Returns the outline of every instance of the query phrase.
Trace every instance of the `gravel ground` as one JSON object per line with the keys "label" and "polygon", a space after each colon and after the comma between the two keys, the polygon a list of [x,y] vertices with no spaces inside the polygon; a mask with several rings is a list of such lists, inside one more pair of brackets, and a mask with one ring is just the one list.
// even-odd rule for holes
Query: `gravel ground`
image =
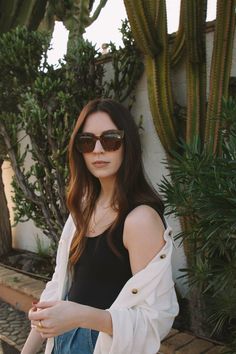
{"label": "gravel ground", "polygon": [[[30,330],[30,323],[25,313],[17,310],[8,304],[0,300],[0,354],[16,354],[21,350]],[[42,350],[37,353],[39,354],[43,354],[45,350]],[[15,350],[18,349],[19,351]]]}

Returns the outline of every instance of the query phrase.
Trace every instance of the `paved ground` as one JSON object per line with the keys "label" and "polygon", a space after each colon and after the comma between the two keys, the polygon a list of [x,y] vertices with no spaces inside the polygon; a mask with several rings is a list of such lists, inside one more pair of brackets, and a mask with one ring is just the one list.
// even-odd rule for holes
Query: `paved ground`
{"label": "paved ground", "polygon": [[[8,304],[0,300],[0,354],[18,354],[23,345],[25,341],[30,330],[30,323],[25,313],[17,310]],[[37,353],[41,354],[45,352],[42,350]]]}
{"label": "paved ground", "polygon": [[0,339],[0,354],[18,354],[21,352],[15,348],[14,345],[10,345],[12,344],[8,342],[10,341],[6,341],[2,339]]}

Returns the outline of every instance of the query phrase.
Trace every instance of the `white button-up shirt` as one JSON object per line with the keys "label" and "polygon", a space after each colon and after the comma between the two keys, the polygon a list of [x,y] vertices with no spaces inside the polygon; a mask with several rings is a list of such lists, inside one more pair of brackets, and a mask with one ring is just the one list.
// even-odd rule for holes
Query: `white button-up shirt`
{"label": "white button-up shirt", "polygon": [[[108,310],[112,318],[113,332],[112,336],[100,331],[95,348],[94,354],[156,354],[160,347],[161,340],[167,335],[171,328],[175,317],[178,313],[179,309],[174,288],[174,283],[172,279],[171,260],[172,249],[171,228],[168,226],[164,234],[165,244],[161,250],[146,267],[137,273],[127,281],[117,298]],[[57,252],[56,267],[51,281],[47,283],[46,287],[41,296],[41,301],[61,300],[65,298],[71,283],[71,276],[68,270],[68,263],[70,246],[75,230],[75,226],[71,216],[69,216],[62,233]],[[45,353],[50,354],[53,347],[53,338],[48,339]]]}

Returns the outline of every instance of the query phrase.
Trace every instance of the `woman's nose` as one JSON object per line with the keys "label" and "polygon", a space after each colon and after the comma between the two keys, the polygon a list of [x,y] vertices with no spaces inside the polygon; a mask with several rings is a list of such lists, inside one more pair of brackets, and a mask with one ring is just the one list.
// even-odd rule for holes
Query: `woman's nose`
{"label": "woman's nose", "polygon": [[98,139],[95,144],[95,146],[93,152],[98,153],[104,152],[104,150],[100,141]]}

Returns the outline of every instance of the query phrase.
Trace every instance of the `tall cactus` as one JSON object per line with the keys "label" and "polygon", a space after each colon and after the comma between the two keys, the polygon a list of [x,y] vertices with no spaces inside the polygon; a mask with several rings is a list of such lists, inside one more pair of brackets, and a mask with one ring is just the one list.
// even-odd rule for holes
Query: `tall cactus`
{"label": "tall cactus", "polygon": [[0,32],[6,32],[13,28],[17,27],[19,25],[24,25],[31,30],[36,30],[44,16],[45,11],[48,0],[23,0],[25,1],[17,0],[7,0],[9,1],[0,0]]}
{"label": "tall cactus", "polygon": [[86,27],[90,26],[98,17],[102,9],[106,4],[108,0],[100,0],[100,1],[95,10],[93,15],[90,14],[92,10],[95,0],[75,0],[71,1],[59,0],[49,0],[49,6],[47,10],[47,15],[50,19],[50,16],[55,15],[61,21],[62,21],[69,32],[68,46],[68,50],[74,46],[78,38],[82,36],[85,31]]}
{"label": "tall cactus", "polygon": [[155,127],[162,143],[167,152],[170,154],[172,150],[176,148],[177,136],[176,124],[173,118],[173,102],[169,69],[169,54],[166,17],[166,5],[164,0],[159,0],[155,1],[149,0],[124,0],[132,31],[137,43],[144,55],[145,64],[146,68],[149,100]]}
{"label": "tall cactus", "polygon": [[220,126],[220,117],[222,97],[227,96],[232,56],[233,41],[235,32],[236,0],[217,0],[217,13],[212,62],[211,68],[209,102],[207,107],[206,86],[205,32],[205,23],[207,0],[181,0],[181,10],[180,23],[175,42],[170,53],[168,49],[168,39],[166,28],[166,17],[165,0],[124,0],[125,5],[133,34],[136,41],[144,55],[148,86],[148,91],[151,110],[156,130],[167,154],[171,156],[171,151],[175,149],[178,139],[177,132],[181,130],[176,121],[173,112],[173,107],[169,69],[169,63],[175,64],[179,61],[181,54],[186,53],[187,93],[187,117],[184,130],[184,136],[187,143],[192,141],[195,135],[200,136],[203,148],[205,146],[217,153],[218,139],[218,133]]}
{"label": "tall cactus", "polygon": [[171,65],[174,66],[177,64],[182,57],[184,52],[186,40],[185,38],[184,21],[185,9],[184,2],[181,2],[180,13],[179,25],[178,29],[173,45],[171,53]]}
{"label": "tall cactus", "polygon": [[187,83],[187,107],[186,134],[186,142],[190,144],[196,134],[203,138],[204,130],[204,123],[206,99],[206,65],[205,42],[205,25],[207,2],[206,0],[189,0],[182,2],[184,14],[183,19],[186,42],[186,61]]}
{"label": "tall cactus", "polygon": [[228,94],[230,73],[232,64],[232,53],[234,40],[236,20],[236,0],[217,0],[217,16],[215,30],[214,42],[211,67],[210,80],[210,85],[208,105],[206,120],[205,139],[208,150],[210,150],[217,154],[219,151],[218,138],[219,140],[220,117],[222,106],[222,97],[227,98]]}

